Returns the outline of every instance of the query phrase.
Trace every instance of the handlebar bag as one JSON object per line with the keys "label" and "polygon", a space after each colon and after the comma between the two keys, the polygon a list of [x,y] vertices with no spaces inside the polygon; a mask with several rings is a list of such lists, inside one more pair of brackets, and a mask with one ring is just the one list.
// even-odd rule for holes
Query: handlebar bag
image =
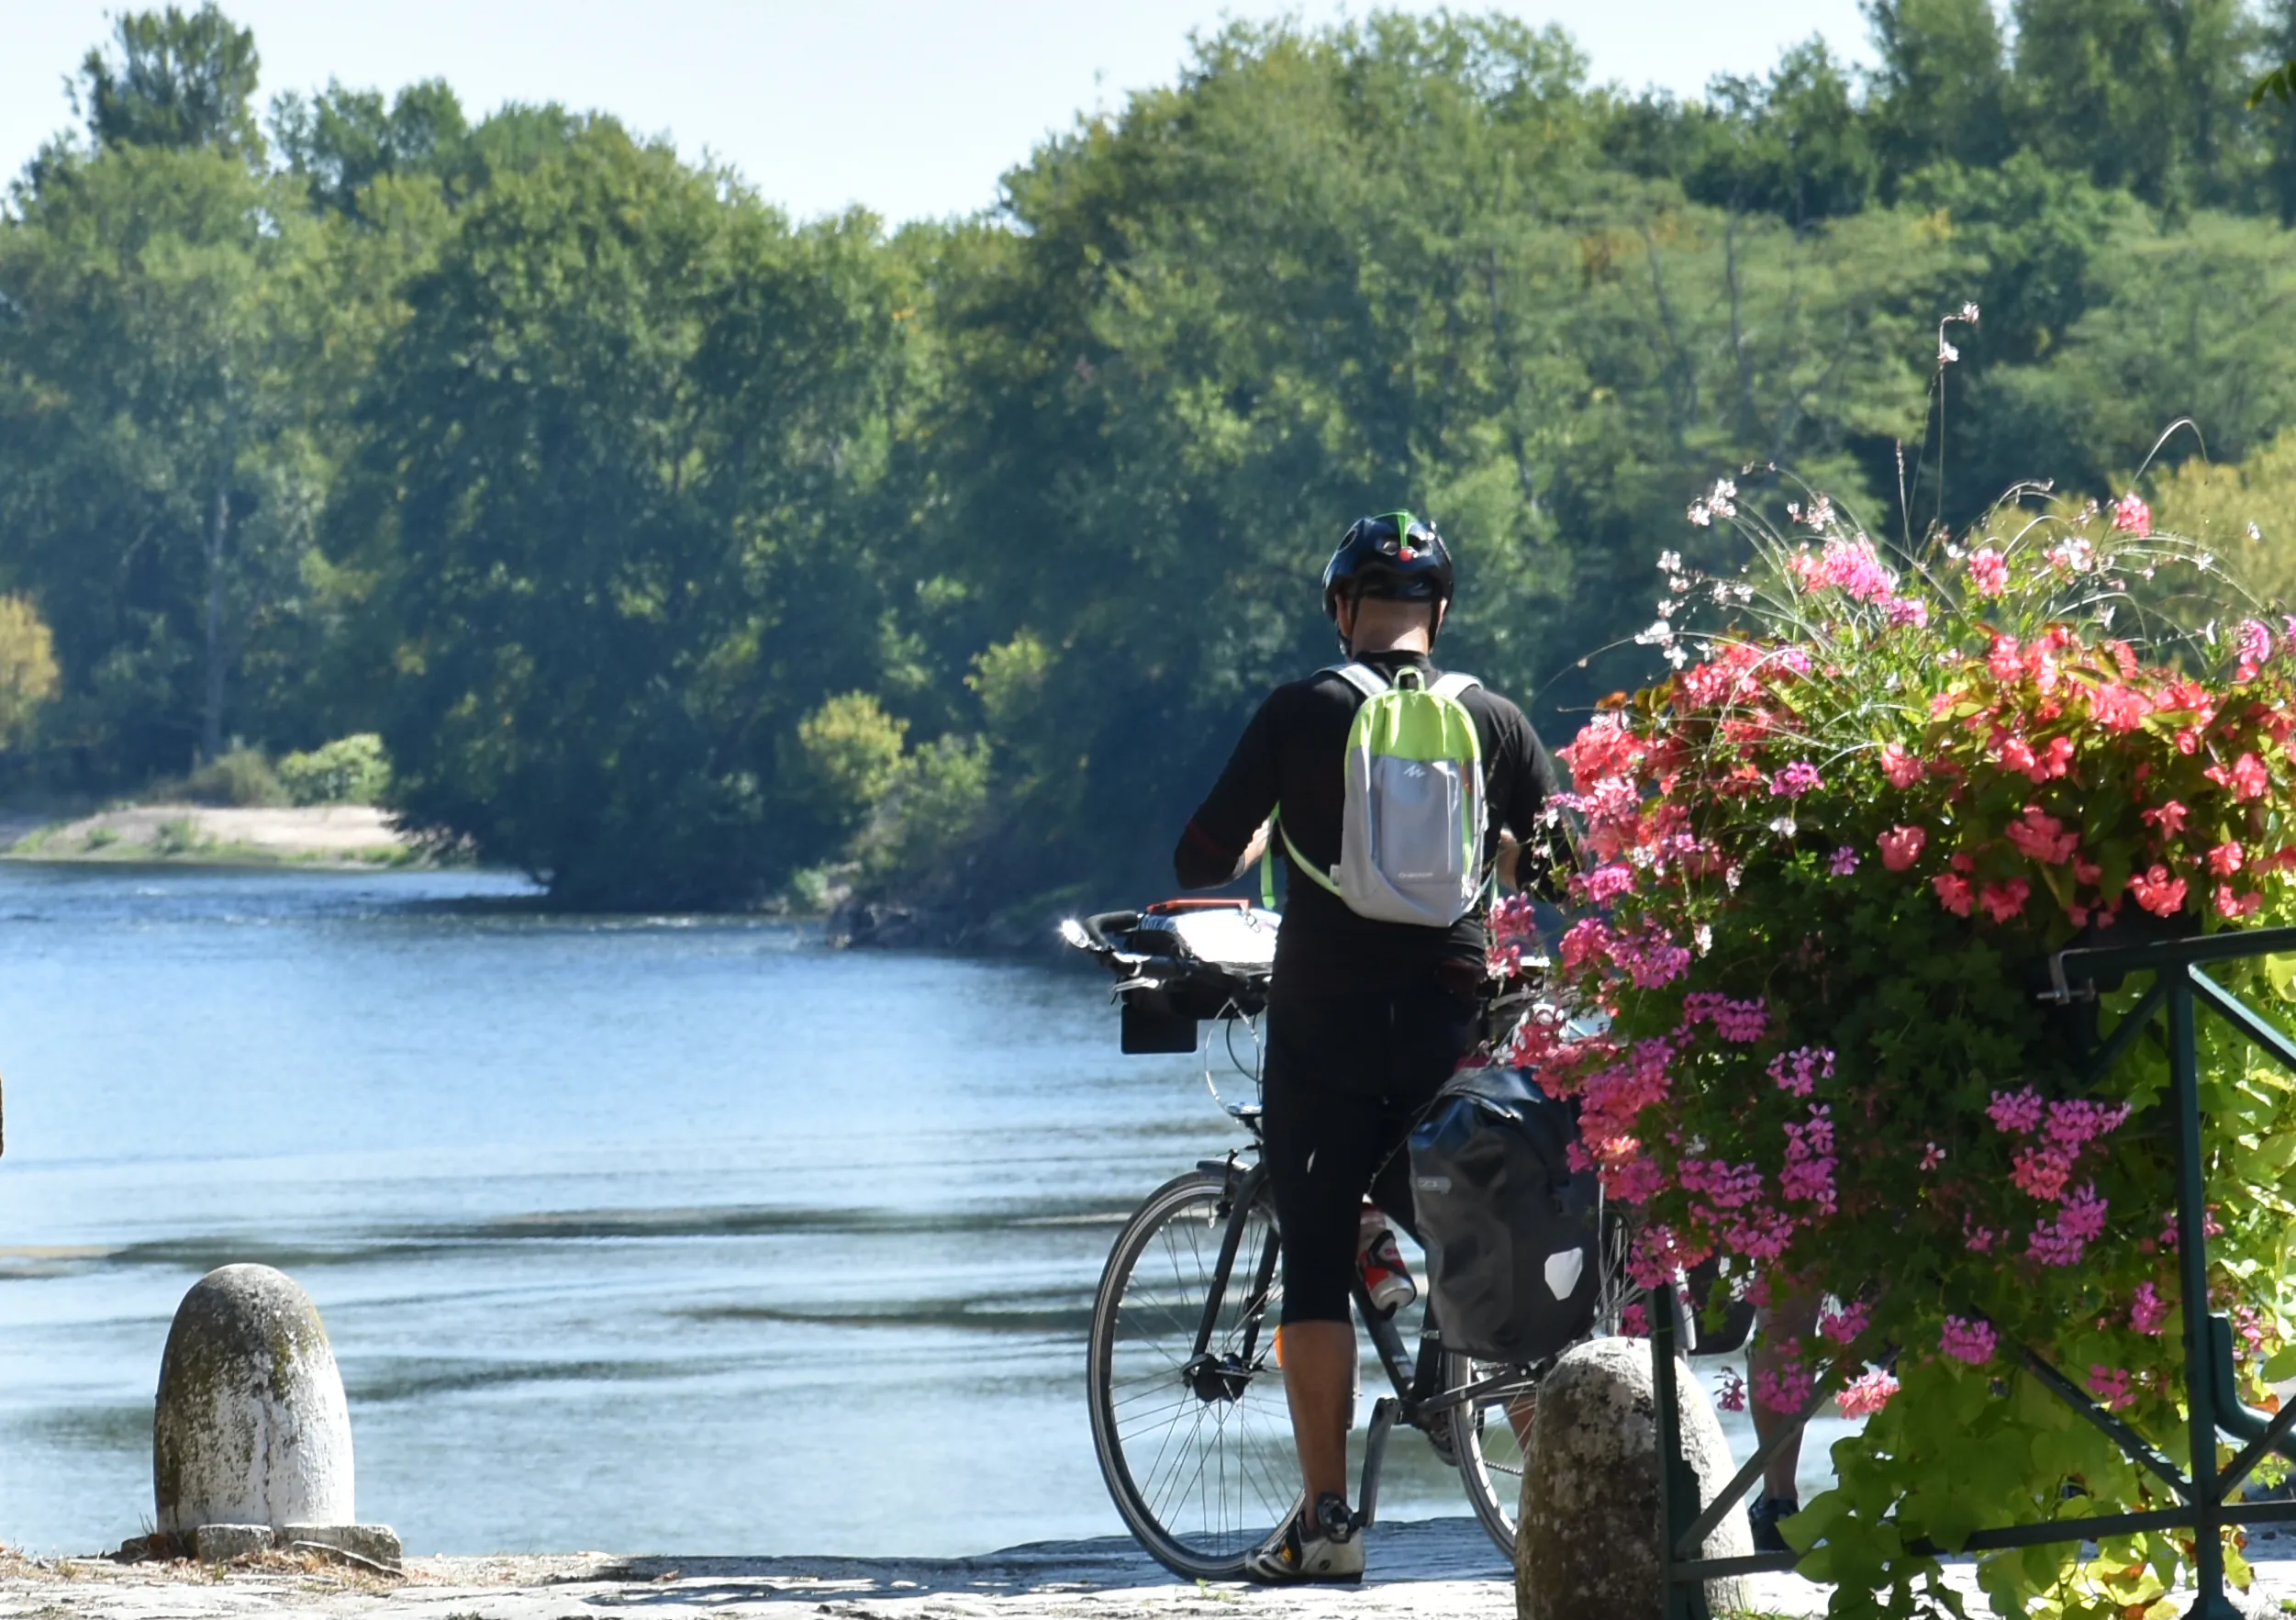
{"label": "handlebar bag", "polygon": [[1432,1308],[1446,1346],[1490,1361],[1531,1364],[1556,1354],[1589,1331],[1600,1287],[1597,1177],[1569,1167],[1569,1148],[1580,1138],[1575,1114],[1566,1103],[1546,1095],[1524,1070],[1488,1067],[1460,1070],[1444,1087],[1409,1143],[1417,1225],[1430,1262]]}

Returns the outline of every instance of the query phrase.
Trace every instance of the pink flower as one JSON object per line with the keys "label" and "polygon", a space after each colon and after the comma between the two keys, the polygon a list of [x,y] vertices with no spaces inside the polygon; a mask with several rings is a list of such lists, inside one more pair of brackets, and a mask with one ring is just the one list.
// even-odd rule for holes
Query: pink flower
{"label": "pink flower", "polygon": [[1649,1329],[1646,1306],[1641,1302],[1637,1301],[1625,1306],[1621,1313],[1621,1336],[1637,1338],[1649,1336]]}
{"label": "pink flower", "polygon": [[1933,1170],[1946,1158],[1945,1152],[1933,1141],[1926,1145],[1925,1150],[1920,1163],[1920,1168],[1924,1171]]}
{"label": "pink flower", "polygon": [[2018,639],[1996,632],[1992,637],[1986,659],[1989,669],[1996,680],[2005,683],[2017,679],[2023,667]]}
{"label": "pink flower", "polygon": [[1721,1374],[1714,1399],[1715,1406],[1722,1411],[1734,1413],[1746,1411],[1747,1389],[1744,1380],[1733,1369],[1723,1369]]}
{"label": "pink flower", "polygon": [[1853,1421],[1869,1416],[1882,1409],[1899,1390],[1898,1381],[1887,1371],[1876,1369],[1860,1376],[1843,1389],[1836,1397],[1837,1407],[1844,1418]]}
{"label": "pink flower", "polygon": [[1837,1312],[1825,1312],[1820,1319],[1819,1331],[1821,1336],[1845,1347],[1850,1346],[1870,1324],[1871,1307],[1863,1302],[1853,1302]]}
{"label": "pink flower", "polygon": [[2130,1313],[2130,1324],[2133,1330],[2143,1335],[2157,1335],[2161,1333],[2170,1309],[2169,1305],[2159,1297],[2151,1282],[2147,1280],[2138,1284],[2134,1293]]}
{"label": "pink flower", "polygon": [[2065,1198],[2056,1220],[2037,1223],[2029,1238],[2029,1250],[2044,1266],[2065,1267],[2078,1263],[2088,1246],[2104,1231],[2108,1204],[2090,1184]]}
{"label": "pink flower", "polygon": [[1710,1021],[1723,1041],[1736,1041],[1739,1046],[1759,1041],[1770,1025],[1770,1009],[1758,995],[1750,1002],[1734,1002],[1724,995],[1716,995],[1711,990],[1695,990],[1683,998],[1683,1030],[1689,1030]]}
{"label": "pink flower", "polygon": [[1891,871],[1904,871],[1911,867],[1922,853],[1928,836],[1926,829],[1917,826],[1900,825],[1882,834],[1878,841],[1885,868]]}
{"label": "pink flower", "polygon": [[1885,745],[1881,751],[1879,763],[1886,778],[1893,788],[1900,789],[1908,788],[1922,779],[1926,773],[1923,765],[1900,743],[1891,743]]}
{"label": "pink flower", "polygon": [[2043,1100],[2033,1088],[2027,1087],[2014,1094],[1997,1090],[1993,1092],[1986,1112],[1998,1130],[2008,1134],[2030,1134],[2041,1126],[2045,1112]]}
{"label": "pink flower", "polygon": [[2243,801],[2262,798],[2269,788],[2268,773],[2258,756],[2253,753],[2243,753],[2232,767],[2231,777],[2235,798]]}
{"label": "pink flower", "polygon": [[1778,796],[1795,799],[1824,785],[1817,769],[1807,761],[1795,761],[1778,773],[1771,783],[1772,792]]}
{"label": "pink flower", "polygon": [[2218,884],[2212,899],[2220,915],[2235,920],[2249,915],[2261,909],[2264,897],[2258,892],[2251,890],[2237,895],[2228,884]]}
{"label": "pink flower", "polygon": [[1913,626],[1925,627],[1928,622],[1928,611],[1925,602],[1917,598],[1890,597],[1883,600],[1881,606],[1888,623],[1893,627]]}
{"label": "pink flower", "polygon": [[1999,552],[1989,546],[1975,552],[1967,558],[1966,565],[1972,584],[1980,595],[1987,598],[1997,598],[2003,594],[2008,586],[2008,572],[2006,563]]}
{"label": "pink flower", "polygon": [[1991,1324],[1980,1319],[1967,1319],[1949,1315],[1945,1319],[1941,1334],[1941,1347],[1945,1354],[1970,1365],[1981,1366],[1992,1359],[1998,1344],[1998,1334]]}
{"label": "pink flower", "polygon": [[2186,807],[2178,801],[2170,800],[2157,808],[2145,810],[2141,815],[2141,820],[2156,828],[2164,838],[2173,836],[2181,831],[2189,812]]}
{"label": "pink flower", "polygon": [[2270,630],[2258,620],[2251,619],[2243,622],[2235,635],[2236,649],[2241,666],[2238,679],[2253,678],[2257,668],[2272,655],[2274,643]]}
{"label": "pink flower", "polygon": [[1635,882],[1633,868],[1623,864],[1612,863],[1596,867],[1591,873],[1574,877],[1570,881],[1570,888],[1578,898],[1598,904],[1603,904],[1633,889]]}
{"label": "pink flower", "polygon": [[2161,917],[2174,916],[2183,907],[2187,891],[2187,881],[2180,877],[2172,877],[2164,865],[2155,864],[2144,874],[2132,877],[2129,881],[2129,891],[2145,910]]}
{"label": "pink flower", "polygon": [[1956,873],[1944,873],[1934,876],[1932,882],[1943,906],[1957,916],[1967,917],[1971,914],[1974,899],[1972,888],[1966,878]]}
{"label": "pink flower", "polygon": [[2151,701],[2140,692],[2118,684],[2107,684],[2090,693],[2089,706],[2091,718],[2103,729],[2118,733],[2136,730],[2152,709]]}
{"label": "pink flower", "polygon": [[2079,833],[2065,832],[2061,820],[2043,813],[2038,805],[2027,805],[2021,821],[2011,822],[2005,830],[2008,840],[2023,855],[2048,865],[2062,865],[2070,858],[2078,846]]}
{"label": "pink flower", "polygon": [[2013,1162],[2011,1180],[2018,1190],[2040,1201],[2053,1202],[2060,1198],[2072,1169],[2072,1156],[2058,1147],[2044,1146],[2019,1151]]}
{"label": "pink flower", "polygon": [[1795,1096],[1809,1096],[1817,1078],[1833,1078],[1835,1054],[1832,1049],[1804,1046],[1791,1053],[1782,1053],[1773,1058],[1767,1071],[1779,1088]]}
{"label": "pink flower", "polygon": [[1837,540],[1829,542],[1819,556],[1801,550],[1789,559],[1789,566],[1805,590],[1836,587],[1857,600],[1873,600],[1887,597],[1896,583],[1895,575],[1880,564],[1871,542],[1862,537],[1854,542]]}
{"label": "pink flower", "polygon": [[2018,877],[2002,884],[1989,884],[1984,887],[1979,897],[1979,903],[1994,922],[2005,922],[2021,914],[2031,893],[2031,885],[2025,878]]}
{"label": "pink flower", "polygon": [[1859,863],[1859,857],[1854,847],[1843,844],[1834,851],[1829,861],[1829,874],[1835,877],[1845,877],[1854,874]]}
{"label": "pink flower", "polygon": [[2134,1403],[2134,1398],[2131,1391],[2131,1375],[2127,1369],[2108,1368],[2102,1364],[2091,1364],[2088,1380],[2090,1391],[2109,1411],[2121,1410]]}
{"label": "pink flower", "polygon": [[2113,504],[2112,510],[2112,527],[2115,531],[2130,533],[2140,539],[2148,537],[2151,532],[2152,516],[2149,506],[2133,490]]}
{"label": "pink flower", "polygon": [[1786,1341],[1787,1355],[1780,1358],[1775,1369],[1767,1368],[1756,1373],[1753,1386],[1755,1402],[1774,1412],[1797,1414],[1809,1403],[1814,1384],[1813,1377],[1799,1359],[1797,1340]]}
{"label": "pink flower", "polygon": [[2227,877],[2240,870],[2244,864],[2244,848],[2238,842],[2226,842],[2212,848],[2205,858],[2211,874],[2220,877]]}

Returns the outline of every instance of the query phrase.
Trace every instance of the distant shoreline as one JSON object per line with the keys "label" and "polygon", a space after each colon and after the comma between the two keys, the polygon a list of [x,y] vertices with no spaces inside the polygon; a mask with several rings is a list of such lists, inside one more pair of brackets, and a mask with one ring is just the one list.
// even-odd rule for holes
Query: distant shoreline
{"label": "distant shoreline", "polygon": [[0,816],[0,859],[35,863],[154,863],[224,866],[288,866],[366,870],[430,864],[427,855],[394,825],[387,811],[365,805],[329,805],[295,808],[222,808],[188,804],[122,806],[62,822],[36,822]]}

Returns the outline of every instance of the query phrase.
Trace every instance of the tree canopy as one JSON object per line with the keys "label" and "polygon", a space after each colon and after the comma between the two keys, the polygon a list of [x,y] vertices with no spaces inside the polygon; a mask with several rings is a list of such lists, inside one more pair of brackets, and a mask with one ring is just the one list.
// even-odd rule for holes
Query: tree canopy
{"label": "tree canopy", "polygon": [[[1498,17],[1375,15],[1331,28],[1235,24],[1199,40],[1181,75],[1019,155],[996,211],[893,230],[864,214],[793,223],[744,185],[596,114],[516,105],[474,120],[444,83],[276,95],[258,128],[255,40],[213,7],[127,15],[80,76],[84,127],[42,150],[0,214],[0,590],[35,609],[57,672],[18,755],[60,787],[128,788],[248,740],[279,752],[379,732],[408,822],[596,904],[739,904],[826,883],[975,921],[1157,885],[1176,828],[1264,690],[1330,657],[1313,581],[1333,538],[1359,512],[1404,505],[1434,515],[1459,554],[1462,595],[1443,655],[1523,698],[1557,741],[1599,694],[1644,675],[1655,555],[1710,542],[1682,514],[1700,486],[1751,467],[1827,490],[1888,540],[1967,519],[2019,478],[2104,495],[2142,480],[2216,522],[2288,488],[2277,447],[2296,420],[2288,214],[2296,211],[2296,115],[2246,97],[2296,25],[2296,4],[1870,0],[1878,66],[1855,71],[1815,40],[1690,100],[1596,84],[1568,37]],[[2250,542],[2265,576],[2295,578],[2296,527],[2266,512]]]}

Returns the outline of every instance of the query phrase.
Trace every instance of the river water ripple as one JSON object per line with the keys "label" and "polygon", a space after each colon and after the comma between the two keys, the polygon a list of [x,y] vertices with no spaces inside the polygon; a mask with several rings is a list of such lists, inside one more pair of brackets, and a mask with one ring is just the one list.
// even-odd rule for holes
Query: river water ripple
{"label": "river water ripple", "polygon": [[[1083,1402],[1082,1344],[1093,1286],[1118,1220],[1151,1186],[1236,1141],[1189,1059],[1120,1056],[1103,982],[1088,974],[918,955],[832,952],[806,926],[729,918],[572,918],[546,913],[518,879],[474,873],[359,875],[0,866],[0,1073],[6,1073],[6,1156],[0,1158],[0,1541],[35,1550],[92,1551],[139,1532],[150,1519],[150,1399],[172,1310],[205,1269],[238,1259],[279,1265],[310,1290],[327,1320],[352,1404],[362,1517],[397,1525],[412,1552],[570,1549],[944,1554],[1120,1530],[1094,1467]],[[1413,1442],[1393,1451],[1382,1509],[1404,1516],[1461,1511],[1455,1486]]]}

